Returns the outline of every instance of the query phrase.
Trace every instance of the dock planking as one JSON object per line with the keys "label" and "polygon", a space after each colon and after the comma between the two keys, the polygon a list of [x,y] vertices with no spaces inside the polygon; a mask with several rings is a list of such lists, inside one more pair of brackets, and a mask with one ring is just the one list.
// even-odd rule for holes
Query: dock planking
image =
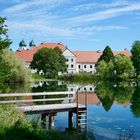
{"label": "dock planking", "polygon": [[[40,105],[24,106],[18,108],[21,109],[24,113],[29,114],[39,114],[53,112],[53,113],[58,112],[62,112],[69,111],[76,112],[77,108],[77,104],[75,103],[68,103],[64,104],[58,104],[44,105]],[[83,105],[79,105],[79,106],[78,108],[82,110],[86,109],[85,108],[85,106]]]}

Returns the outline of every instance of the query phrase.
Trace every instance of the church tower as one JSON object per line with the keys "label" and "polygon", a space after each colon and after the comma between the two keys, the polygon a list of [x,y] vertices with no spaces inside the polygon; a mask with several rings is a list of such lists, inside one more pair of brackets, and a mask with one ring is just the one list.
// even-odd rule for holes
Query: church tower
{"label": "church tower", "polygon": [[36,43],[35,45],[34,40],[32,40],[29,44],[30,48],[32,48],[36,46]]}
{"label": "church tower", "polygon": [[19,44],[19,49],[22,50],[27,50],[27,46],[24,40],[22,40]]}

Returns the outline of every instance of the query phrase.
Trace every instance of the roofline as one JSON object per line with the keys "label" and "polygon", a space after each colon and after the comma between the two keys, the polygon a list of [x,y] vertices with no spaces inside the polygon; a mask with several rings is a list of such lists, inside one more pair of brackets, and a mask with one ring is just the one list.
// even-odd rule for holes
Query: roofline
{"label": "roofline", "polygon": [[63,51],[68,50],[76,57],[78,57],[73,53],[74,52],[65,47],[65,50]]}

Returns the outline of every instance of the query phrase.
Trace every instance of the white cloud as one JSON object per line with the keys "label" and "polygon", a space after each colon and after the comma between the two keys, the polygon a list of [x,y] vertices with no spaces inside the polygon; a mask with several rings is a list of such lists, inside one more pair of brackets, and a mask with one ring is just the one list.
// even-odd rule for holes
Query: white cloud
{"label": "white cloud", "polygon": [[74,23],[72,24],[77,23],[83,23],[88,22],[101,20],[108,19],[114,17],[119,16],[125,13],[135,11],[140,10],[140,3],[134,3],[136,4],[131,4],[131,5],[119,8],[113,8],[106,10],[101,11],[94,13],[90,14],[86,14],[70,18],[66,21],[69,23]]}
{"label": "white cloud", "polygon": [[72,10],[77,11],[81,11],[90,10],[98,8],[112,8],[120,6],[125,6],[129,4],[128,1],[124,0],[122,1],[118,0],[120,1],[115,1],[106,3],[102,2],[104,3],[99,2],[101,3],[97,2],[99,3],[95,2],[93,2],[79,5],[72,8]]}
{"label": "white cloud", "polygon": [[37,8],[37,9],[41,7],[42,6],[46,8],[46,9],[50,9],[57,6],[67,2],[70,0],[33,0],[21,2],[16,0],[17,1],[13,1],[18,3],[17,4],[11,7],[7,8],[2,12],[7,13],[12,13],[21,12],[32,7],[33,8]]}
{"label": "white cloud", "polygon": [[[67,14],[65,14],[66,11],[59,10],[60,13],[57,14],[52,12],[53,8],[57,10],[59,6],[65,7],[65,4],[71,1],[72,0],[31,0],[26,2],[21,0],[11,0],[16,3],[16,5],[11,7],[4,10],[3,13],[7,15],[8,17],[7,23],[8,23],[11,36],[15,36],[16,35],[21,37],[22,38],[27,37],[25,38],[37,37],[35,38],[41,37],[39,38],[53,37],[57,38],[61,37],[70,39],[79,37],[80,38],[87,38],[87,40],[89,36],[92,36],[98,32],[105,31],[124,30],[128,28],[120,25],[113,24],[104,26],[104,25],[100,26],[96,26],[93,24],[91,25],[92,21],[94,21],[106,19],[117,16],[130,11],[139,10],[140,8],[140,3],[127,6],[124,6],[128,4],[125,2],[120,3],[122,2],[111,3],[107,5],[103,4],[102,5],[102,6],[107,7],[116,7],[120,5],[120,6],[124,5],[120,8],[112,8],[107,10],[96,12],[96,13],[80,15],[80,16],[73,17],[73,15],[76,15],[74,11],[68,11],[70,10],[68,7],[67,11],[72,12],[69,17]],[[90,23],[89,25],[82,23]],[[91,6],[90,4],[89,7]]]}
{"label": "white cloud", "polygon": [[87,37],[92,35],[96,33],[97,32],[105,31],[116,30],[122,30],[127,29],[127,27],[117,26],[97,26],[83,27],[79,27],[71,28],[73,27],[53,26],[49,24],[51,23],[47,23],[42,20],[32,20],[31,23],[32,23],[31,25],[29,21],[24,22],[16,21],[12,22],[14,21],[8,23],[9,27],[11,33],[16,33],[13,31],[19,32],[21,36],[33,36],[44,37],[49,35],[51,36],[67,38],[73,38],[78,36],[83,37]]}

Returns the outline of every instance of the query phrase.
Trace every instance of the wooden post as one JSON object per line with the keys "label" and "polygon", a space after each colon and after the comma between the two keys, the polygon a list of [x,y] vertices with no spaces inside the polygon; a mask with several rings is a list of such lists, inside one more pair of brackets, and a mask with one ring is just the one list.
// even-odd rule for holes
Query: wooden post
{"label": "wooden post", "polygon": [[71,129],[73,128],[73,123],[72,119],[73,113],[74,112],[70,111],[68,113],[68,128]]}
{"label": "wooden post", "polygon": [[[43,95],[43,99],[45,99],[45,95]],[[45,101],[43,103],[45,106]]]}
{"label": "wooden post", "polygon": [[46,127],[46,114],[44,113],[42,114],[41,115],[41,123],[42,127]]}
{"label": "wooden post", "polygon": [[52,112],[49,116],[49,129],[53,129],[54,127],[54,114]]}

